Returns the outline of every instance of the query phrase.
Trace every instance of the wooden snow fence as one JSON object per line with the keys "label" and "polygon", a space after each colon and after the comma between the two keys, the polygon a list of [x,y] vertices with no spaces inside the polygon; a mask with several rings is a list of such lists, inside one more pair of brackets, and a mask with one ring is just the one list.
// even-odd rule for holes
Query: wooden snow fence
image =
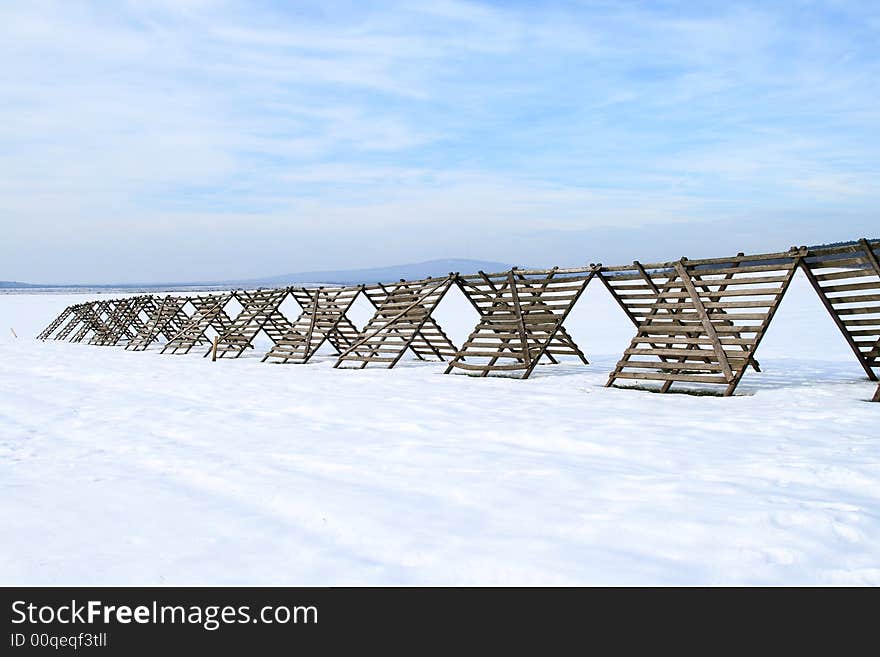
{"label": "wooden snow fence", "polygon": [[110,330],[104,319],[110,312],[110,300],[102,300],[82,304],[77,311],[81,319],[81,323],[69,341],[73,343],[82,343],[88,336],[90,344]]}
{"label": "wooden snow fence", "polygon": [[69,307],[71,313],[67,321],[54,335],[54,340],[66,340],[84,321],[83,306],[88,305],[83,303],[81,304],[75,304]]}
{"label": "wooden snow fence", "polygon": [[110,300],[106,308],[107,316],[104,320],[105,330],[93,336],[90,344],[102,346],[115,346],[123,342],[128,343],[146,326],[142,318],[142,313],[148,314],[156,305],[151,295],[139,295],[141,296]]}
{"label": "wooden snow fence", "polygon": [[248,348],[253,348],[253,340],[262,331],[276,344],[291,331],[292,325],[279,309],[290,293],[290,287],[271,289],[259,289],[254,291],[238,290],[233,294],[243,308],[234,319],[219,333],[217,341],[204,355],[211,355],[215,358],[237,358]]}
{"label": "wooden snow fence", "polygon": [[151,308],[145,310],[148,319],[139,329],[135,336],[129,341],[125,348],[134,351],[140,351],[145,350],[161,336],[165,338],[166,342],[171,340],[182,331],[191,318],[186,311],[189,301],[189,297],[166,295],[157,302],[154,300]]}
{"label": "wooden snow fence", "polygon": [[94,302],[83,309],[85,316],[84,323],[71,341],[76,342],[85,342],[90,345],[102,345],[109,340],[115,328],[117,321],[117,308],[119,301],[113,298]]}
{"label": "wooden snow fence", "polygon": [[431,315],[456,281],[457,274],[451,272],[447,277],[408,281],[402,280],[395,284],[365,286],[364,293],[377,310],[353,344],[342,351],[333,367],[338,368],[344,363],[353,364],[361,370],[371,364],[381,364],[392,369],[409,349],[420,360],[435,358],[441,361],[454,356],[458,350]]}
{"label": "wooden snow fence", "polygon": [[126,346],[139,334],[145,329],[147,321],[158,305],[153,295],[148,294],[129,299],[128,306],[121,318],[118,335],[113,344],[118,345],[124,340]]}
{"label": "wooden snow fence", "polygon": [[[674,387],[733,394],[748,367],[761,371],[755,355],[797,270],[801,268],[870,380],[880,379],[880,240],[861,240],[820,248],[793,247],[787,252],[708,259],[612,266],[592,265],[572,269],[520,270],[489,274],[483,272],[385,284],[313,288],[287,288],[163,297],[148,295],[90,301],[67,306],[36,338],[104,345],[123,345],[130,350],[144,350],[164,336],[163,353],[187,353],[196,345],[211,345],[208,330],[216,333],[217,357],[239,357],[262,330],[274,342],[263,361],[307,363],[325,342],[339,353],[334,367],[395,366],[408,350],[419,359],[449,360],[447,370],[482,376],[502,374],[528,378],[541,361],[556,363],[560,356],[574,356],[587,365],[587,358],[562,325],[591,280],[598,278],[636,328],[636,334],[608,378],[607,385],[626,385],[630,381],[668,392]],[[479,314],[477,326],[458,350],[432,315],[452,285],[457,285]],[[376,310],[365,328],[359,332],[346,314],[362,292]],[[279,309],[290,293],[302,309],[293,323]],[[233,320],[224,309],[233,298],[243,307]],[[880,387],[872,400],[880,401]]]}
{"label": "wooden snow fence", "polygon": [[110,346],[118,336],[119,332],[124,330],[122,324],[127,305],[124,299],[110,299],[105,301],[94,310],[100,319],[100,328],[92,332],[88,340],[88,344],[96,346]]}
{"label": "wooden snow fence", "polygon": [[813,250],[802,260],[802,268],[870,380],[876,381],[880,372],[880,239],[870,242],[865,238],[849,244]]}
{"label": "wooden snow fence", "polygon": [[874,402],[880,402],[880,385],[878,385],[878,387],[872,400]]}
{"label": "wooden snow fence", "polygon": [[199,295],[187,298],[195,310],[183,327],[167,341],[160,353],[186,354],[195,346],[208,344],[212,341],[206,336],[209,328],[219,335],[223,333],[232,322],[225,310],[226,305],[233,299],[233,293],[223,291],[223,293]]}
{"label": "wooden snow fence", "polygon": [[[657,302],[662,288],[670,279],[670,275],[674,275],[674,270],[667,267],[668,263],[644,265],[637,260],[630,265],[603,267],[597,276],[638,330],[646,321]],[[759,362],[750,354],[749,364],[760,373]],[[726,308],[718,307],[714,311],[721,314],[726,312]],[[662,361],[676,360],[668,356],[661,356]],[[736,258],[741,258],[746,254],[739,252]],[[742,335],[734,334],[731,338],[742,338]]]}
{"label": "wooden snow fence", "polygon": [[749,365],[757,366],[753,358],[797,269],[807,252],[802,248],[780,253],[701,260],[682,259],[678,262],[644,265],[645,269],[666,276],[656,293],[656,298],[639,323],[636,335],[609,377],[607,386],[615,385],[620,379],[659,383],[659,392],[667,392],[678,382],[722,391],[725,396],[732,395]]}
{"label": "wooden snow fence", "polygon": [[631,265],[614,266],[602,267],[597,276],[633,324],[637,328],[646,320],[652,307],[656,303],[658,294],[662,285],[669,279],[669,271],[664,269],[658,269],[651,265],[646,266],[635,260]]}
{"label": "wooden snow fence", "polygon": [[88,337],[88,344],[100,346],[114,346],[124,342],[127,349],[146,330],[153,315],[159,307],[152,295],[140,295],[133,297],[86,302],[69,306],[57,317],[36,338],[44,341],[50,338],[61,341],[73,333],[70,342],[82,342]]}
{"label": "wooden snow fence", "polygon": [[57,339],[65,339],[70,343],[80,342],[89,332],[96,329],[100,330],[100,325],[95,315],[94,307],[99,303],[97,300],[75,305],[74,308],[75,320],[69,323],[63,330],[59,332]]}
{"label": "wooden snow fence", "polygon": [[480,315],[477,326],[451,360],[445,373],[457,370],[484,377],[492,373],[521,372],[520,378],[527,379],[543,357],[556,364],[556,356],[573,355],[588,365],[586,357],[565,329],[563,323],[576,302],[599,270],[599,265],[583,269],[520,270],[515,268],[505,273],[488,274],[481,272],[456,278],[459,287]]}
{"label": "wooden snow fence", "polygon": [[308,362],[326,341],[340,354],[358,341],[359,331],[346,315],[365,287],[364,285],[343,287],[291,288],[290,292],[301,308],[301,313],[286,332],[279,338],[263,358],[263,361],[304,364]]}
{"label": "wooden snow fence", "polygon": [[83,340],[86,335],[91,331],[100,330],[100,322],[95,313],[95,307],[101,302],[95,301],[91,301],[76,305],[74,311],[77,320],[72,322],[59,334],[60,338],[72,343],[77,343]]}
{"label": "wooden snow fence", "polygon": [[66,321],[70,321],[76,317],[74,311],[74,305],[70,305],[63,310],[58,316],[53,319],[51,323],[36,336],[36,339],[43,341],[48,340]]}

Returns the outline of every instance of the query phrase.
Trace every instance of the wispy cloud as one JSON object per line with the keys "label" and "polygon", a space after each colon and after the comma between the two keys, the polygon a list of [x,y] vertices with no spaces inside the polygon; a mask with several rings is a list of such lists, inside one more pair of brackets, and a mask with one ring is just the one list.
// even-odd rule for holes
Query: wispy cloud
{"label": "wispy cloud", "polygon": [[[462,255],[528,260],[506,236],[499,251],[499,233],[525,243],[556,234],[561,255],[568,247],[556,231],[604,231],[610,227],[705,226],[718,219],[812,223],[817,208],[838,218],[823,233],[830,239],[848,235],[876,218],[880,193],[879,10],[873,2],[738,3],[711,7],[676,2],[495,4],[468,2],[311,4],[207,2],[11,2],[0,7],[0,218],[6,238],[0,242],[0,278],[81,280],[234,277],[295,269],[378,264],[406,258]],[[157,261],[156,252],[185,255],[208,243],[216,256]]]}

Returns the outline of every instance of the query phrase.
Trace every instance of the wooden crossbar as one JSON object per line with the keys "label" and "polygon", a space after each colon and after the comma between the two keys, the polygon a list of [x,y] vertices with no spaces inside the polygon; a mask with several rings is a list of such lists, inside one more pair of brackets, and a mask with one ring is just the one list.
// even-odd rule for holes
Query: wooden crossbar
{"label": "wooden crossbar", "polygon": [[488,274],[480,271],[477,276],[458,277],[459,287],[480,315],[477,326],[450,362],[445,373],[457,370],[484,377],[492,373],[509,373],[520,371],[520,378],[528,378],[544,356],[553,363],[558,362],[554,355],[576,355],[584,364],[588,364],[586,357],[564,329],[563,322],[589,283],[597,275],[598,267],[579,273],[557,277],[558,268],[542,273],[527,273],[514,269],[504,274]]}
{"label": "wooden crossbar", "polygon": [[655,301],[660,288],[673,272],[673,268],[655,269],[648,270],[638,261],[634,261],[631,267],[620,267],[610,270],[603,268],[597,273],[599,279],[633,324],[637,327],[644,322]]}
{"label": "wooden crossbar", "polygon": [[811,250],[801,263],[802,269],[863,369],[870,380],[876,381],[880,372],[880,298],[880,240],[871,242],[863,238],[851,244],[836,248]]}
{"label": "wooden crossbar", "polygon": [[714,259],[709,265],[683,259],[673,264],[668,279],[653,291],[655,300],[639,322],[636,335],[611,374],[606,385],[611,386],[621,380],[660,382],[659,392],[667,392],[677,383],[723,386],[723,396],[732,395],[749,365],[758,368],[754,355],[806,252],[800,249],[772,259],[762,259],[756,264],[741,254],[729,260]]}
{"label": "wooden crossbar", "polygon": [[333,367],[339,368],[343,363],[353,363],[357,368],[362,369],[373,363],[393,368],[408,350],[421,360],[434,356],[441,360],[452,356],[458,351],[431,315],[455,281],[457,274],[452,273],[444,278],[431,278],[418,281],[403,281],[390,286],[380,285],[365,288],[365,294],[376,307],[376,312],[360,333],[355,343],[342,351]]}
{"label": "wooden crossbar", "polygon": [[219,358],[237,358],[248,348],[252,348],[254,339],[262,331],[276,344],[291,331],[292,325],[279,309],[289,294],[290,288],[282,288],[251,291],[236,291],[236,297],[243,309],[238,314],[219,335],[215,344],[204,355]]}
{"label": "wooden crossbar", "polygon": [[364,284],[359,286],[331,288],[299,288],[291,289],[291,294],[303,310],[288,330],[263,357],[263,361],[286,363],[290,362],[304,364],[308,362],[326,341],[339,353],[356,343],[359,333],[346,314],[364,289]]}

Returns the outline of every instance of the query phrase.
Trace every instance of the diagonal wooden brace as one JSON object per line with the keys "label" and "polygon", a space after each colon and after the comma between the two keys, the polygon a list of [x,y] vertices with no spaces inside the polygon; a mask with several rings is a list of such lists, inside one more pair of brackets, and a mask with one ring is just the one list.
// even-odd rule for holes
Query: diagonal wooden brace
{"label": "diagonal wooden brace", "polygon": [[701,300],[698,292],[686,268],[682,262],[676,262],[674,266],[685,287],[689,294],[699,316],[702,324],[713,346],[724,376],[729,381],[733,381],[734,375],[729,364],[725,351],[712,322]]}

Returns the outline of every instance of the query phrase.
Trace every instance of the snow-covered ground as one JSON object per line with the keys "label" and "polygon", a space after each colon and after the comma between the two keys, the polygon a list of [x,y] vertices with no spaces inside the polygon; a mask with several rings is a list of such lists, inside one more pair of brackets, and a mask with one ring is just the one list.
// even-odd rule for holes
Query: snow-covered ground
{"label": "snow-covered ground", "polygon": [[[183,357],[32,339],[67,304],[86,297],[55,295],[2,295],[0,304],[0,584],[605,584],[792,583],[880,584],[880,404],[867,403],[874,390],[819,302],[800,275],[757,354],[765,373],[748,372],[735,398],[716,398],[603,388],[606,377],[634,330],[598,284],[592,285],[566,325],[593,363],[540,367],[530,381],[443,375],[444,365],[406,361],[394,370],[333,371],[330,355],[305,366],[260,364],[261,348],[236,361],[211,362],[195,352]],[[437,316],[455,341],[461,341],[476,320],[471,308],[453,290]],[[361,305],[355,314],[362,323],[369,311]]]}

